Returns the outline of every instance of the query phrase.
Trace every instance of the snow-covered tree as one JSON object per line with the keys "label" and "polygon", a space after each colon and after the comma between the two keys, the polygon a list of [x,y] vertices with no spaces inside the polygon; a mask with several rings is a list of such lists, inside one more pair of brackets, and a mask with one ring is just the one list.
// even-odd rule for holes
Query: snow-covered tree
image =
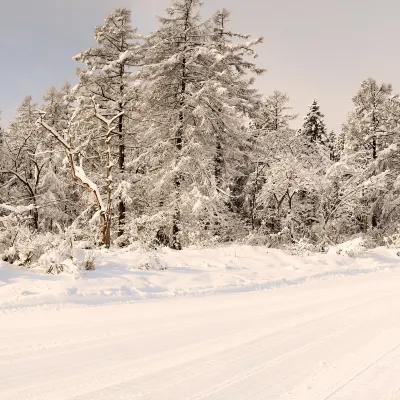
{"label": "snow-covered tree", "polygon": [[[72,223],[81,210],[83,200],[80,192],[75,190],[67,170],[64,164],[64,152],[60,150],[57,141],[52,135],[45,132],[40,132],[40,139],[46,149],[45,151],[48,161],[46,168],[43,173],[43,183],[47,189],[46,199],[49,205],[46,211],[48,228],[51,232],[55,230],[58,232],[64,231],[68,225]],[[65,98],[71,92],[71,86],[66,82],[59,91],[53,87],[49,88],[43,97],[44,104],[40,106],[40,110],[46,114],[46,121],[56,129],[62,131],[65,126],[68,111],[68,107]]]}
{"label": "snow-covered tree", "polygon": [[286,130],[290,128],[290,122],[297,118],[298,115],[291,112],[292,108],[288,104],[290,100],[289,96],[285,93],[276,90],[270,95],[269,95],[259,107],[255,113],[253,119],[256,129],[270,131]]}
{"label": "snow-covered tree", "polygon": [[[0,124],[0,147],[4,142],[4,140],[5,132],[2,126]],[[1,109],[0,111],[0,117],[1,115]],[[1,122],[1,117],[0,120]]]}
{"label": "snow-covered tree", "polygon": [[[84,101],[76,102],[70,92],[66,97],[66,112],[58,129],[50,125],[48,121],[49,117],[45,111],[40,111],[40,117],[37,121],[37,125],[55,138],[65,153],[67,162],[73,179],[79,186],[83,186],[93,194],[99,217],[101,236],[101,243],[107,247],[111,245],[111,219],[112,185],[112,173],[113,163],[111,153],[111,140],[119,114],[107,120],[98,110],[97,105],[94,109],[86,107]],[[93,162],[89,156],[91,152],[97,152],[98,167],[93,169]],[[93,148],[93,142],[99,142],[101,150]]]}
{"label": "snow-covered tree", "polygon": [[305,136],[311,143],[325,143],[327,139],[326,138],[327,133],[324,121],[324,115],[320,112],[320,107],[317,100],[314,99],[306,116],[305,115],[303,126],[301,130],[301,134]]}
{"label": "snow-covered tree", "polygon": [[396,129],[398,124],[398,114],[395,110],[397,106],[392,97],[392,85],[383,83],[379,85],[374,79],[370,78],[361,83],[361,87],[357,93],[353,98],[354,110],[349,115],[345,129],[347,133],[346,138],[346,146],[352,151],[356,151],[362,148],[368,149],[371,159],[376,159],[379,151],[385,148],[389,144],[392,131]]}
{"label": "snow-covered tree", "polygon": [[283,239],[297,240],[307,238],[317,240],[313,237],[314,227],[320,223],[318,212],[321,194],[321,188],[324,177],[325,170],[329,164],[329,155],[321,155],[317,152],[309,153],[309,141],[304,136],[296,135],[290,130],[284,131],[271,131],[263,139],[264,143],[266,168],[264,174],[264,182],[258,200],[258,217],[265,232],[271,235],[277,235]]}
{"label": "snow-covered tree", "polygon": [[16,116],[10,125],[4,145],[4,164],[3,168],[0,172],[3,176],[8,175],[8,179],[6,187],[9,199],[14,201],[14,204],[31,206],[30,213],[30,223],[33,229],[38,230],[40,225],[39,216],[39,205],[43,191],[42,179],[45,166],[47,162],[47,157],[40,152],[45,149],[38,137],[35,123],[36,117],[36,105],[29,95],[22,103],[18,109]]}
{"label": "snow-covered tree", "polygon": [[129,137],[133,134],[129,129],[132,125],[132,120],[139,117],[133,113],[137,112],[138,88],[135,68],[142,64],[142,52],[137,31],[131,24],[131,11],[124,8],[118,8],[106,17],[103,26],[95,27],[95,38],[98,45],[79,54],[73,58],[85,64],[87,68],[78,70],[79,84],[77,91],[80,95],[85,96],[88,103],[94,102],[98,107],[97,112],[108,120],[119,114],[115,133],[112,132],[110,145],[112,150],[112,154],[116,153],[118,170],[114,177],[112,185],[117,187],[116,191],[118,207],[118,236],[123,236],[125,228],[126,202],[130,200],[125,198],[126,188],[130,186],[130,180],[126,173],[126,147],[129,143]]}
{"label": "snow-covered tree", "polygon": [[[214,113],[219,120],[216,132],[216,143],[215,174],[216,184],[221,188],[224,162],[228,162],[226,151],[224,155],[223,147],[234,149],[241,144],[242,130],[241,132],[243,114],[250,115],[258,104],[259,95],[253,86],[255,75],[261,75],[265,71],[249,60],[250,57],[254,59],[258,56],[253,47],[261,42],[262,38],[250,40],[250,36],[229,31],[230,13],[226,8],[216,12],[212,20],[213,34],[211,38],[211,49],[209,53],[213,67],[210,71],[209,78],[214,93],[210,99],[215,98]],[[235,144],[232,140],[237,140]]]}
{"label": "snow-covered tree", "polygon": [[[239,39],[249,40],[247,36],[233,34],[227,29],[228,13],[225,9],[217,13],[210,23],[202,23],[199,16],[200,0],[176,0],[167,10],[167,16],[160,18],[161,27],[148,38],[146,57],[146,65],[141,74],[146,87],[147,98],[144,107],[151,116],[146,133],[153,144],[152,159],[158,166],[150,176],[156,201],[155,208],[160,227],[170,246],[180,250],[183,241],[190,242],[190,230],[209,233],[211,237],[219,232],[228,214],[226,207],[229,194],[224,198],[221,194],[228,186],[233,166],[229,161],[239,156],[240,145],[243,141],[242,125],[244,113],[252,108],[257,98],[256,91],[251,87],[253,80],[249,73],[262,73],[246,57],[255,55],[253,48],[261,39],[251,40],[244,43]],[[231,37],[236,37],[240,43],[230,43]]]}
{"label": "snow-covered tree", "polygon": [[345,136],[345,132],[342,128],[341,131],[337,134],[335,134],[333,141],[332,139],[333,147],[333,161],[339,161],[342,157],[344,153],[345,147],[345,142],[346,138]]}
{"label": "snow-covered tree", "polygon": [[382,211],[385,207],[385,193],[392,193],[390,188],[396,178],[397,173],[393,172],[397,169],[395,160],[396,148],[400,131],[400,104],[398,96],[392,93],[392,86],[388,84],[378,84],[374,79],[370,78],[361,83],[360,89],[353,98],[354,110],[349,114],[348,119],[343,128],[345,136],[345,153],[350,160],[356,158],[359,164],[368,175],[364,179],[369,180],[375,176],[378,176],[385,171],[392,169],[392,174],[385,174],[386,186],[384,191],[366,192],[360,201],[364,202],[366,211],[360,218],[366,221],[363,226],[371,225],[375,229],[378,225]]}

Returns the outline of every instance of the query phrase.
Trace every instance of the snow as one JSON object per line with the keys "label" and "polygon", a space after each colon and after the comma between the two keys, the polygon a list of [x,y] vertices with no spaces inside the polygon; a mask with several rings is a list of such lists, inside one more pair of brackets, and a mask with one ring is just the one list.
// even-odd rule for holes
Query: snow
{"label": "snow", "polygon": [[[400,260],[395,249],[379,248],[367,251],[363,239],[356,239],[331,249],[325,254],[317,254],[306,257],[291,255],[280,250],[259,246],[233,245],[202,249],[186,249],[180,252],[165,248],[151,252],[140,250],[92,250],[89,254],[95,258],[96,271],[81,272],[69,262],[65,273],[57,276],[46,275],[39,269],[22,270],[0,261],[0,312],[9,312],[17,310],[54,305],[60,307],[98,305],[156,299],[255,291],[298,285],[311,280],[329,279],[342,276],[372,273],[383,270],[395,270],[400,264]],[[75,258],[82,261],[85,257],[85,250],[75,249]]]}
{"label": "snow", "polygon": [[[45,277],[15,270],[4,265],[0,268],[2,301],[7,290],[35,303],[28,287],[22,293],[22,283],[35,282],[38,293],[45,287],[57,297],[56,289],[70,287],[70,293],[62,299],[72,299],[75,293],[93,290],[103,291],[125,280],[126,286],[137,284],[141,291],[147,282],[159,282],[159,287],[171,288],[179,284],[193,294],[196,286],[212,287],[220,293],[232,283],[243,291],[253,289],[256,280],[260,284],[284,278],[295,283],[296,278],[336,272],[344,275],[339,278],[306,280],[296,286],[280,285],[278,289],[192,297],[75,308],[65,305],[30,308],[0,314],[0,399],[5,400],[105,400],[129,399],[154,400],[275,400],[279,399],[310,400],[400,399],[400,331],[399,320],[400,310],[399,271],[392,251],[384,249],[369,251],[360,260],[336,254],[303,258],[288,256],[277,250],[233,246],[224,248],[203,250],[186,250],[181,253],[159,252],[156,257],[168,264],[169,270],[161,272],[145,272],[131,271],[136,253],[117,254],[110,251],[100,256],[98,270],[76,280],[69,277]],[[236,282],[234,276],[255,280],[248,284]]]}
{"label": "snow", "polygon": [[36,207],[32,204],[28,206],[11,206],[7,204],[0,204],[0,209],[5,209],[3,210],[9,211],[16,214],[20,214],[25,213],[31,211]]}
{"label": "snow", "polygon": [[94,193],[99,206],[100,212],[105,212],[106,209],[103,201],[101,195],[100,191],[98,187],[92,180],[88,178],[85,172],[82,167],[77,165],[73,165],[73,170],[74,174],[78,180],[84,184]]}

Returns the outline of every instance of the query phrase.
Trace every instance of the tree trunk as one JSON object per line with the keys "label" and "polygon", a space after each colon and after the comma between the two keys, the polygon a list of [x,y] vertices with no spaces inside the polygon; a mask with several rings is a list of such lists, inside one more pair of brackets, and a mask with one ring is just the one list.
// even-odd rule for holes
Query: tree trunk
{"label": "tree trunk", "polygon": [[215,176],[216,184],[218,188],[221,188],[222,184],[222,179],[223,159],[223,152],[220,135],[218,133],[217,136],[216,148],[215,163]]}
{"label": "tree trunk", "polygon": [[[176,250],[181,250],[182,248],[180,236],[181,228],[180,196],[181,180],[182,179],[181,175],[178,171],[175,176],[175,187],[176,199],[175,210],[172,223],[172,240],[171,247]],[[181,97],[179,103],[180,108],[179,117],[179,127],[177,132],[175,141],[175,145],[177,152],[177,163],[179,163],[180,158],[183,145],[184,116],[182,109],[185,101],[184,97],[186,90],[186,59],[187,58],[183,57],[182,62],[182,66]]]}
{"label": "tree trunk", "polygon": [[[175,180],[174,184],[175,184],[176,201],[175,210],[173,218],[172,229],[172,240],[171,247],[176,250],[181,250],[182,247],[179,235],[181,230],[180,224],[181,220],[180,205],[179,206],[180,198],[181,175],[178,171],[175,176]],[[179,153],[181,152],[182,148],[182,141],[183,119],[183,114],[181,111],[179,118],[181,122],[181,126],[178,132],[176,140],[176,147]],[[178,159],[181,157],[178,155]]]}
{"label": "tree trunk", "polygon": [[106,248],[110,248],[111,242],[111,220],[110,216],[103,212],[100,214],[101,224],[102,243]]}
{"label": "tree trunk", "polygon": [[[373,137],[372,142],[372,154],[373,160],[376,160],[377,158],[377,144],[376,137]],[[376,214],[375,210],[373,208],[372,212],[371,225],[372,228],[376,228],[378,225],[378,217]]]}
{"label": "tree trunk", "polygon": [[377,144],[376,139],[377,138],[373,137],[372,142],[372,157],[374,161],[377,157]]}
{"label": "tree trunk", "polygon": [[111,214],[112,192],[112,180],[113,182],[112,173],[112,168],[113,166],[111,156],[111,143],[112,133],[111,122],[109,122],[107,128],[107,134],[105,142],[106,164],[106,203],[104,219],[104,226],[103,241],[106,247],[109,248],[111,243]]}
{"label": "tree trunk", "polygon": [[39,229],[39,215],[35,200],[34,201],[34,208],[31,212],[32,219],[33,223],[33,227],[35,231],[38,231]]}
{"label": "tree trunk", "polygon": [[[124,179],[125,165],[125,148],[123,132],[123,115],[120,115],[118,123],[119,152],[118,162],[119,166],[119,170],[121,179],[122,181]],[[118,237],[122,236],[125,231],[125,225],[126,207],[123,199],[121,195],[119,195],[118,204],[118,234],[117,232]],[[120,110],[122,113],[122,104],[120,104]]]}

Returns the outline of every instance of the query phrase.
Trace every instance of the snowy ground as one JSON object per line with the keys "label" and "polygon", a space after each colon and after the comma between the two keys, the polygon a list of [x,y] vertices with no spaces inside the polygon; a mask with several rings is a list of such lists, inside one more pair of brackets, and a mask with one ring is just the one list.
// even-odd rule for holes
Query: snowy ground
{"label": "snowy ground", "polygon": [[301,258],[286,255],[276,250],[246,247],[228,247],[210,250],[186,250],[180,253],[166,252],[158,255],[161,264],[169,266],[166,271],[136,271],[134,253],[116,254],[110,252],[99,257],[97,271],[73,278],[67,276],[47,277],[19,271],[3,264],[0,273],[0,400],[117,400],[121,399],[172,400],[363,399],[400,399],[400,267],[396,251],[381,248],[368,252],[358,259],[332,254]]}
{"label": "snowy ground", "polygon": [[[400,267],[400,259],[396,254],[396,250],[380,248],[366,252],[356,258],[337,254],[336,248],[328,253],[305,257],[287,255],[280,250],[247,246],[227,246],[210,249],[188,249],[181,252],[163,249],[150,255],[137,251],[105,251],[99,252],[96,261],[96,270],[81,274],[44,275],[38,271],[14,268],[0,261],[0,313],[13,311],[24,307],[47,306],[56,304],[60,307],[75,305],[98,305],[131,301],[240,292],[269,289],[285,286],[300,284],[311,279],[329,279],[336,276],[361,274]],[[157,267],[168,268],[165,270],[139,270],[139,266],[146,263]],[[354,249],[354,243],[349,244]]]}

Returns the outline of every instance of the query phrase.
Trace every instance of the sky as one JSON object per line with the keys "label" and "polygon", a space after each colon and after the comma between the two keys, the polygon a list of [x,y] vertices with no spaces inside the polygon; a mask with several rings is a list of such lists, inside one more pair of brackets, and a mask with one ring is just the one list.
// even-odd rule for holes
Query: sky
{"label": "sky", "polygon": [[[258,66],[268,70],[263,76],[257,79],[256,85],[263,95],[269,95],[274,89],[287,92],[291,99],[291,105],[299,116],[293,127],[299,128],[313,98],[318,99],[328,129],[339,130],[352,106],[351,100],[363,80],[372,77],[381,82],[392,83],[395,91],[400,89],[400,57],[399,46],[400,26],[398,22],[400,7],[399,0],[204,0],[202,16],[207,19],[215,10],[224,7],[232,11],[231,20],[232,28],[240,32],[264,37],[264,43],[258,46]],[[0,94],[1,126],[8,124],[22,100],[29,94],[39,102],[47,88],[53,86],[59,87],[66,81],[76,83],[75,70],[79,65],[71,60],[73,56],[94,45],[93,30],[96,25],[101,25],[105,16],[117,7],[126,7],[132,10],[132,22],[144,35],[157,28],[157,15],[163,15],[171,0],[0,0]]]}

